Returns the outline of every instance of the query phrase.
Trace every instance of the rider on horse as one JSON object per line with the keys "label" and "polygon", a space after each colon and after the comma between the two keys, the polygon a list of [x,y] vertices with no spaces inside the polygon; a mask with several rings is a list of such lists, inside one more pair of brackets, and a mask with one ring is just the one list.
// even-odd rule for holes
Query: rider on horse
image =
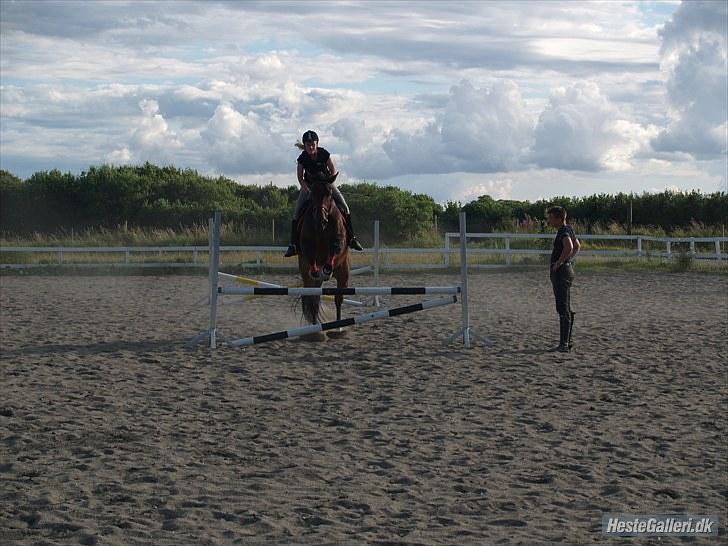
{"label": "rider on horse", "polygon": [[[325,149],[318,146],[318,135],[313,131],[308,130],[302,135],[302,144],[296,142],[296,146],[303,150],[297,160],[297,176],[301,189],[296,203],[292,227],[290,244],[284,257],[290,257],[297,254],[296,242],[297,240],[298,222],[301,212],[309,197],[309,191],[305,178],[307,173],[321,172],[331,175],[338,173],[329,152]],[[349,208],[340,190],[332,183],[333,197],[346,222],[346,227],[349,247],[362,252],[363,248],[354,234]]]}

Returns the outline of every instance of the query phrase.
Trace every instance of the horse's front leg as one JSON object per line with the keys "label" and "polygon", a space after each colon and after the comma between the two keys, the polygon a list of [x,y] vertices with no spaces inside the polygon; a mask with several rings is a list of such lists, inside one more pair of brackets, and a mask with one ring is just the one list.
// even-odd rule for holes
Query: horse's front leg
{"label": "horse's front leg", "polygon": [[341,320],[341,313],[344,296],[340,294],[335,296],[336,315],[336,319],[337,321]]}
{"label": "horse's front leg", "polygon": [[327,257],[323,266],[322,273],[324,280],[328,280],[333,272],[337,267],[337,256],[341,255],[342,248],[342,244],[338,237],[335,237],[329,245],[327,252]]}
{"label": "horse's front leg", "polygon": [[[346,256],[341,257],[335,274],[337,282],[337,288],[347,288],[349,279],[349,264]],[[344,299],[343,293],[335,296],[335,301],[337,320],[342,320],[342,306]],[[348,331],[342,328],[337,328],[339,329],[329,331],[329,337],[343,337]]]}

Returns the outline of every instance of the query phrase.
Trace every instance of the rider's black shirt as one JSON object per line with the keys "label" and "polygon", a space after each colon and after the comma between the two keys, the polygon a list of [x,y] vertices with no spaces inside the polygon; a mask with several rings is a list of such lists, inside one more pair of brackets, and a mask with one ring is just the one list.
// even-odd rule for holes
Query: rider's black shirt
{"label": "rider's black shirt", "polygon": [[558,231],[554,240],[552,253],[551,256],[551,263],[557,262],[563,251],[563,241],[564,237],[569,237],[574,245],[575,247],[576,236],[571,226],[565,223]]}
{"label": "rider's black shirt", "polygon": [[327,175],[330,174],[327,165],[327,163],[330,157],[330,153],[324,148],[318,146],[316,158],[311,157],[305,150],[298,157],[297,162],[303,166],[306,172],[311,173],[322,172]]}

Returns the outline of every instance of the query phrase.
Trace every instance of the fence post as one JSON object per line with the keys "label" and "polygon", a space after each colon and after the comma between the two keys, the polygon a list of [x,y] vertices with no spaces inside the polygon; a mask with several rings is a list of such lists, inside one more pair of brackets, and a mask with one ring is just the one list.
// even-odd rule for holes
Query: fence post
{"label": "fence post", "polygon": [[722,258],[721,253],[721,248],[720,241],[716,239],[715,244],[716,255],[717,257],[718,262],[720,262]]}
{"label": "fence post", "polygon": [[209,286],[210,311],[209,334],[209,341],[211,350],[216,348],[217,328],[217,315],[218,295],[217,290],[219,282],[220,252],[220,239],[222,220],[222,216],[220,212],[215,212],[212,226],[212,241],[210,267],[208,278]]}
{"label": "fence post", "polygon": [[[379,287],[379,277],[380,255],[380,221],[375,219],[374,224],[374,285]],[[373,301],[374,306],[380,307],[381,303],[379,295],[375,295]]]}
{"label": "fence post", "polygon": [[128,264],[130,260],[130,252],[127,248],[125,251],[125,264]]}
{"label": "fence post", "polygon": [[695,242],[693,238],[691,236],[690,241],[690,250],[691,254],[695,254]]}
{"label": "fence post", "polygon": [[449,269],[450,263],[450,239],[446,231],[445,236],[445,241],[444,262],[444,266]]}
{"label": "fence post", "polygon": [[672,258],[671,247],[671,241],[668,239],[666,242],[666,250],[668,259],[670,259]]}
{"label": "fence post", "polygon": [[641,257],[642,255],[642,239],[639,235],[637,238],[637,253],[638,257]]}
{"label": "fence post", "polygon": [[261,266],[261,253],[262,252],[258,251],[256,253],[256,266],[259,267]]}
{"label": "fence post", "polygon": [[63,264],[63,251],[61,248],[58,253],[59,265],[62,264]]}
{"label": "fence post", "polygon": [[193,248],[193,264],[195,264],[197,263],[198,255],[198,251],[196,247],[194,250]]}
{"label": "fence post", "polygon": [[506,263],[507,265],[511,265],[511,255],[510,242],[510,238],[506,237],[505,240],[505,245]]}

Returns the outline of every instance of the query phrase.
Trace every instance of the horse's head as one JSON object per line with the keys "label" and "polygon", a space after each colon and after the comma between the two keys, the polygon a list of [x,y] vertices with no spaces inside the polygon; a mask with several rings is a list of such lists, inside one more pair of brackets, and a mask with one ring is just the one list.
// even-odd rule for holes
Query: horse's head
{"label": "horse's head", "polygon": [[316,223],[322,231],[325,231],[328,225],[330,211],[333,202],[332,198],[332,186],[339,173],[332,175],[327,172],[319,171],[311,173],[306,172],[305,179],[308,186],[311,192],[312,212]]}

